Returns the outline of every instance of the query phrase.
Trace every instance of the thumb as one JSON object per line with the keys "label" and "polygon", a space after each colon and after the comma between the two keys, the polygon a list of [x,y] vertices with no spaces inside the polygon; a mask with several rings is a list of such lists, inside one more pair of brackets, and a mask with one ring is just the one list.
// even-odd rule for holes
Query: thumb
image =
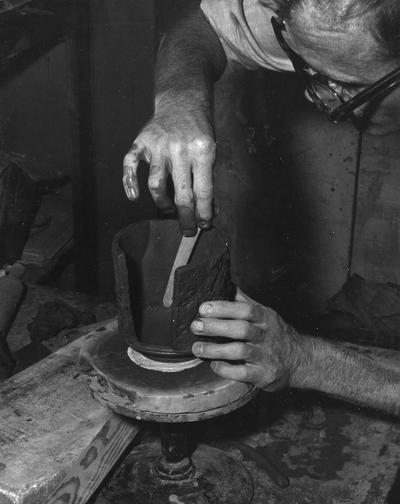
{"label": "thumb", "polygon": [[133,200],[137,199],[139,196],[139,187],[137,173],[139,162],[143,159],[145,159],[145,146],[141,142],[135,141],[132,146],[128,153],[125,155],[123,163],[123,177],[122,179],[124,188],[128,199]]}
{"label": "thumb", "polygon": [[236,293],[235,300],[238,301],[246,302],[252,304],[259,304],[259,303],[251,298],[247,295],[238,287],[236,289]]}

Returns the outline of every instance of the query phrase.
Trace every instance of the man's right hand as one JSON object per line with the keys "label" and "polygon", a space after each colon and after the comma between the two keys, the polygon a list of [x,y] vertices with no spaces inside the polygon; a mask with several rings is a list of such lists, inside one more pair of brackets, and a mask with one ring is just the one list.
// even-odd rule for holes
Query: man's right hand
{"label": "man's right hand", "polygon": [[171,174],[175,192],[175,202],[183,234],[187,236],[195,235],[197,227],[205,229],[211,227],[212,215],[212,172],[215,156],[215,144],[210,118],[210,111],[196,111],[196,99],[192,97],[189,105],[179,104],[162,111],[157,111],[152,119],[143,129],[124,158],[123,183],[127,197],[131,200],[136,200],[139,195],[139,188],[137,174],[139,162],[144,159],[149,165],[148,186],[155,203],[160,209],[167,212],[173,210],[173,203],[167,192],[167,177]]}

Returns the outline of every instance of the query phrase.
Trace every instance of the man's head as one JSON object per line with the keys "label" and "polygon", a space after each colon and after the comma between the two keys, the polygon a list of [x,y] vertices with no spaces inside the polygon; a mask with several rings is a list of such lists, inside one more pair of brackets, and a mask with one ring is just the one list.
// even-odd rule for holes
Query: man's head
{"label": "man's head", "polygon": [[[325,75],[345,93],[354,94],[376,81],[395,68],[400,66],[400,1],[394,0],[264,0],[280,17],[284,18],[287,29],[285,36],[288,45],[303,58],[310,68]],[[365,107],[358,109],[356,114],[368,113],[367,131],[376,134],[383,134],[400,129],[400,87],[369,108]]]}
{"label": "man's head", "polygon": [[270,0],[266,0],[270,7],[281,17],[289,21],[294,13],[295,16],[301,9],[305,10],[312,9],[317,16],[331,26],[345,24],[354,19],[362,19],[365,29],[368,29],[375,39],[379,47],[381,59],[396,60],[400,63],[400,2],[397,0]]}

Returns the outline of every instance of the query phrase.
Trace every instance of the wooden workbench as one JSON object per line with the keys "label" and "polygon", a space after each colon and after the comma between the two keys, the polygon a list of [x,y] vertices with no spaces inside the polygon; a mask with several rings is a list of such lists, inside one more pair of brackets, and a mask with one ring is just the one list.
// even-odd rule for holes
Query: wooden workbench
{"label": "wooden workbench", "polygon": [[[85,451],[100,432],[106,428],[106,435],[101,437],[101,446],[96,445],[98,464],[91,476],[92,481],[87,480],[84,484],[93,492],[97,485],[91,484],[94,479],[98,485],[135,436],[138,430],[135,424],[115,415],[101,406],[93,399],[83,376],[75,366],[79,350],[84,340],[99,331],[115,328],[116,322],[112,320],[105,323],[101,322],[78,330],[80,337],[71,343],[2,383],[0,389],[0,504],[45,504],[48,496],[67,475],[76,473],[75,466],[84,455]],[[86,488],[81,488],[80,492],[90,496]],[[106,459],[102,459],[104,452],[108,452]],[[73,502],[87,502],[84,500],[77,500]],[[83,464],[81,468],[85,473]]]}

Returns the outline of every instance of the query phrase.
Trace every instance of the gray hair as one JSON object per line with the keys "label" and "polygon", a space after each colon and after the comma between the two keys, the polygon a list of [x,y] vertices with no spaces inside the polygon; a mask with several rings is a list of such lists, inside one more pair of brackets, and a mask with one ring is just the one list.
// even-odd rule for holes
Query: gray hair
{"label": "gray hair", "polygon": [[344,22],[357,17],[365,16],[366,27],[370,30],[380,47],[380,52],[379,57],[385,60],[400,60],[400,0],[260,0],[260,2],[266,5],[283,18],[289,19],[293,11],[298,7],[303,7],[308,4],[318,9],[326,15],[333,22]]}

